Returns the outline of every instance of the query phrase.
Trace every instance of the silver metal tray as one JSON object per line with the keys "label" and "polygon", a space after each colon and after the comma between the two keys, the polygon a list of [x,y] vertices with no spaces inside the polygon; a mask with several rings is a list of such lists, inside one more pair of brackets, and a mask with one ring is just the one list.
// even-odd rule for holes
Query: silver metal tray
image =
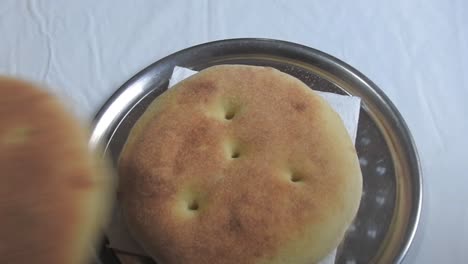
{"label": "silver metal tray", "polygon": [[[105,104],[96,116],[90,143],[91,148],[102,144],[115,162],[131,128],[140,115],[144,112],[149,103],[166,89],[174,66],[181,66],[198,70],[217,64],[245,64],[271,66],[298,78],[312,88],[318,90],[358,96],[362,98],[362,104],[356,146],[364,179],[364,188],[362,200],[358,215],[346,238],[339,247],[336,263],[400,263],[405,256],[415,235],[420,215],[422,199],[422,187],[420,165],[415,147],[406,124],[394,106],[378,87],[362,74],[347,64],[331,56],[317,50],[296,44],[282,41],[265,39],[233,39],[207,43],[177,52],[151,65],[126,82]],[[120,253],[116,254],[104,244],[99,257],[102,263],[118,263],[118,259],[132,259],[132,263],[152,263],[149,261]]]}

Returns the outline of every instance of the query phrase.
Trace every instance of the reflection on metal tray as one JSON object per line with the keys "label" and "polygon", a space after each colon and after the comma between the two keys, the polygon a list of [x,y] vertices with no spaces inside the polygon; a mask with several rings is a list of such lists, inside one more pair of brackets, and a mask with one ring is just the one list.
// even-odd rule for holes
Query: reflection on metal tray
{"label": "reflection on metal tray", "polygon": [[[91,147],[102,144],[115,161],[119,154],[132,126],[151,101],[166,89],[174,66],[181,66],[198,70],[217,64],[248,64],[274,67],[300,79],[313,89],[344,94],[351,94],[363,98],[356,145],[364,179],[363,197],[357,218],[349,230],[346,238],[339,247],[336,263],[399,263],[404,258],[414,237],[420,214],[422,198],[421,173],[415,147],[408,129],[398,111],[377,86],[356,70],[335,58],[316,50],[296,44],[276,40],[258,39],[235,39],[207,43],[177,52],[151,65],[136,75],[121,87],[106,103],[95,118],[95,124],[90,142]],[[114,263],[103,259],[116,253],[104,246],[100,257],[103,264]],[[123,254],[115,254],[121,258],[131,258],[133,263],[150,263],[141,259]]]}

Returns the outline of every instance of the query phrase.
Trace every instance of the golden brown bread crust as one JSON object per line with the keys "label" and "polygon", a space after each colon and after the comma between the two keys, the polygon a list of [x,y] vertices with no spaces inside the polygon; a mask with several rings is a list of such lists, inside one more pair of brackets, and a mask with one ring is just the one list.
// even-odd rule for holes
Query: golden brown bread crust
{"label": "golden brown bread crust", "polygon": [[211,67],[184,81],[155,100],[132,130],[119,160],[120,200],[127,223],[134,237],[149,254],[161,264],[184,263],[312,263],[321,259],[340,242],[347,227],[351,222],[358,208],[362,189],[362,178],[354,147],[339,117],[328,104],[299,80],[271,68],[236,65]]}
{"label": "golden brown bread crust", "polygon": [[98,228],[104,223],[103,218],[109,210],[101,205],[110,201],[111,180],[101,160],[92,158],[88,150],[86,134],[73,117],[67,113],[55,98],[28,83],[16,80],[0,77],[0,233],[0,263],[42,263],[52,264],[75,263],[86,263],[92,244],[97,237]]}

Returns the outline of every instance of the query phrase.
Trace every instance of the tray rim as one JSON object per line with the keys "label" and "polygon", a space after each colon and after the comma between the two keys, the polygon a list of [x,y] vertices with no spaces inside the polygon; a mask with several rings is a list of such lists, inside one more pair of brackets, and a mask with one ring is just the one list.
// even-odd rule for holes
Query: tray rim
{"label": "tray rim", "polygon": [[[92,148],[98,147],[103,133],[96,132],[110,107],[128,88],[134,85],[159,65],[167,63],[182,55],[202,49],[206,49],[214,46],[255,44],[260,46],[264,45],[273,47],[274,46],[279,49],[285,49],[298,55],[303,55],[307,57],[316,59],[326,64],[336,71],[349,75],[348,77],[363,84],[369,88],[372,95],[378,99],[386,109],[389,118],[404,136],[405,147],[410,148],[406,151],[411,160],[408,162],[410,169],[416,176],[411,178],[412,202],[412,207],[415,209],[410,212],[408,222],[408,232],[405,237],[405,241],[395,259],[396,263],[401,263],[409,251],[418,231],[423,205],[423,178],[421,164],[416,145],[411,133],[403,117],[396,107],[380,88],[373,82],[363,74],[353,67],[338,58],[316,49],[304,45],[282,40],[263,38],[234,38],[208,42],[189,47],[176,52],[160,59],[141,70],[134,75],[116,90],[105,102],[97,112],[93,119],[91,129],[92,133],[88,144]],[[110,122],[113,132],[119,126],[120,122]],[[96,138],[96,133],[101,136]],[[147,94],[141,97],[145,98]]]}

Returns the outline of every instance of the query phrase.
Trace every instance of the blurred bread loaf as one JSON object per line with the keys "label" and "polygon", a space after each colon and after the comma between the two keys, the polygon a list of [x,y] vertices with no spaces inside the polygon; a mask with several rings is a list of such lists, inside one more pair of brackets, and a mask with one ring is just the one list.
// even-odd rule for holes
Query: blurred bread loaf
{"label": "blurred bread loaf", "polygon": [[87,134],[74,117],[66,111],[56,98],[30,83],[4,77],[0,77],[0,263],[29,263],[60,264],[89,263],[90,252],[108,215],[113,185],[109,169],[103,159],[91,153],[87,145]]}

